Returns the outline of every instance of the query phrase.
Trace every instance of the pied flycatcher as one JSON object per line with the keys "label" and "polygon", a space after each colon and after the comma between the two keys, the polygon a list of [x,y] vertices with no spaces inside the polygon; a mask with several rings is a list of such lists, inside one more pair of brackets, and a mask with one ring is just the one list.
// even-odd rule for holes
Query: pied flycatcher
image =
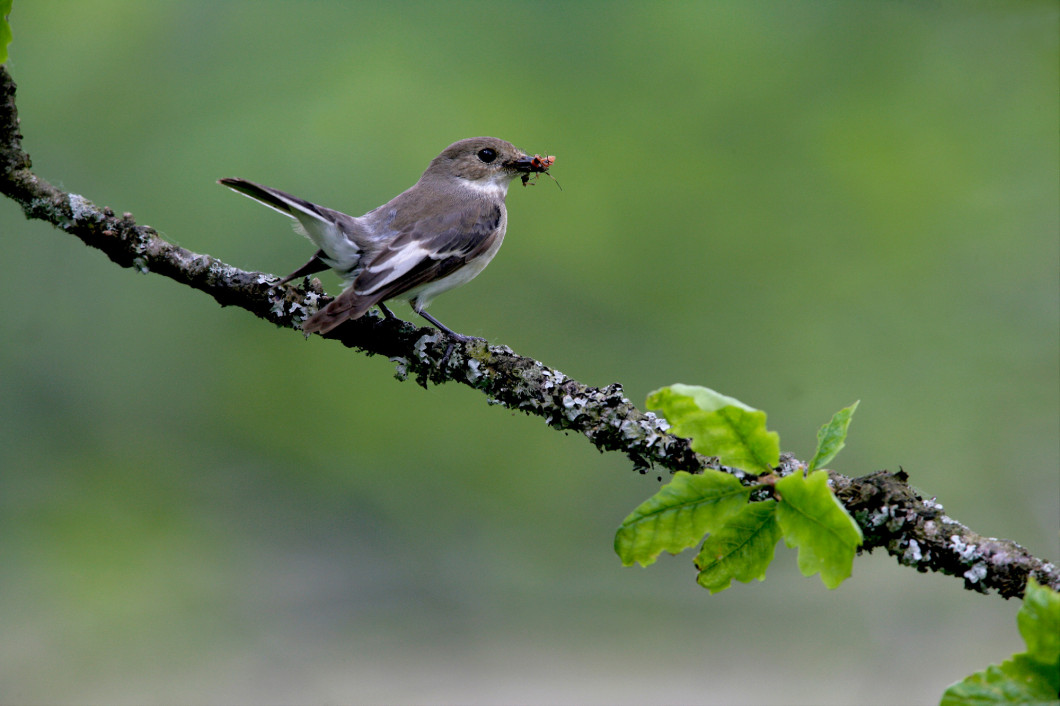
{"label": "pied flycatcher", "polygon": [[532,173],[547,173],[555,157],[530,156],[508,142],[492,137],[475,137],[453,143],[432,161],[416,184],[387,203],[357,218],[301,199],[281,191],[236,178],[220,179],[222,184],[298,221],[295,227],[319,248],[311,260],[280,283],[332,267],[345,282],[345,291],[300,326],[305,333],[327,333],[346,320],[359,318],[377,304],[388,317],[393,316],[383,303],[391,298],[407,298],[416,312],[442,330],[460,339],[468,338],[452,331],[424,310],[436,295],[470,281],[483,270],[501,247],[507,224],[505,199],[510,181],[522,175],[524,186]]}

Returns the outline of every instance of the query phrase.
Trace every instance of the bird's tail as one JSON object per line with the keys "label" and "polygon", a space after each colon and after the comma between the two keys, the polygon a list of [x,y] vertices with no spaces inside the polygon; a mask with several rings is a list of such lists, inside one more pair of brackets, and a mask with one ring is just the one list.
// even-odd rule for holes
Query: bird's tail
{"label": "bird's tail", "polygon": [[318,220],[330,221],[315,204],[293,196],[285,192],[238,178],[222,178],[217,182],[264,205],[292,218],[297,218],[297,212]]}
{"label": "bird's tail", "polygon": [[297,221],[296,230],[309,238],[321,250],[313,258],[319,262],[312,261],[292,276],[299,276],[300,272],[310,273],[323,270],[318,265],[325,262],[342,274],[352,272],[358,265],[363,248],[356,235],[360,230],[356,219],[343,213],[321,206],[281,191],[239,178],[222,178],[219,183]]}

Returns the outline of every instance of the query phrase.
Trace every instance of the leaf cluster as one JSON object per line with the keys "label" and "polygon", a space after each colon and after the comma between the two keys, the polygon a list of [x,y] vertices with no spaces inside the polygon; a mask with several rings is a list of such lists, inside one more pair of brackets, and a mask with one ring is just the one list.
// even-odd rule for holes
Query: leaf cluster
{"label": "leaf cluster", "polygon": [[[827,588],[835,588],[850,575],[857,547],[862,543],[862,531],[829,489],[827,472],[820,468],[842,450],[856,403],[840,411],[818,431],[817,451],[808,467],[780,478],[775,474],[780,460],[779,436],[766,428],[766,413],[707,388],[677,384],[652,392],[646,406],[664,415],[674,435],[691,438],[693,451],[717,457],[731,472],[708,469],[701,474],[677,473],[658,492],[635,509],[619,526],[614,548],[625,565],[653,563],[663,551],[675,554],[702,542],[695,560],[698,583],[713,594],[729,587],[732,581],[763,580],[781,537],[787,546],[797,548],[800,571],[808,577],[818,573]],[[751,503],[752,490],[767,489],[771,497]],[[753,480],[745,485],[738,476]]]}

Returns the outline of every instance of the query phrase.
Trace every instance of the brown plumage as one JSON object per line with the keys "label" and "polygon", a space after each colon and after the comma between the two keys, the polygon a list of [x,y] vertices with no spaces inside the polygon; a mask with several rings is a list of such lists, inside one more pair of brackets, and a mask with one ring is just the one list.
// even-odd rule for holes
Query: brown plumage
{"label": "brown plumage", "polygon": [[327,333],[345,321],[363,316],[371,307],[397,297],[408,299],[416,312],[450,334],[463,339],[424,311],[436,295],[471,280],[487,265],[501,245],[506,229],[505,197],[511,180],[524,174],[547,171],[554,159],[530,156],[501,139],[484,137],[456,141],[434,159],[416,184],[387,203],[357,218],[242,179],[221,179],[221,183],[297,220],[300,228],[320,248],[311,260],[283,281],[331,267],[343,277],[347,285],[343,293],[301,325],[306,333]]}

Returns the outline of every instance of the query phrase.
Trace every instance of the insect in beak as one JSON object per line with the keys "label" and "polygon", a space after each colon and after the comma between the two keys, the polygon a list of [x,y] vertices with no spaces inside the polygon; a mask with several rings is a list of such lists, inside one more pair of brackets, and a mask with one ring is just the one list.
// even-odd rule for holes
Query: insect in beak
{"label": "insect in beak", "polygon": [[562,187],[558,184],[560,183],[547,171],[555,161],[555,156],[546,156],[534,155],[530,161],[530,171],[522,175],[521,180],[524,187],[531,183],[531,175],[533,175],[535,183],[540,174],[544,174],[550,177],[562,191]]}

